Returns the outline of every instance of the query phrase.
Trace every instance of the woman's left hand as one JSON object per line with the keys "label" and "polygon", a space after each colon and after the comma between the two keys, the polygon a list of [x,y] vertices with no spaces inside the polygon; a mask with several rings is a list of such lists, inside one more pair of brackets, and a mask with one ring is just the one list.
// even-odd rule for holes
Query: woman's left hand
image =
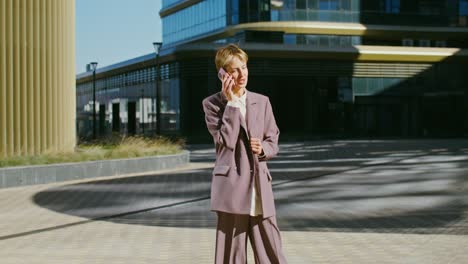
{"label": "woman's left hand", "polygon": [[261,140],[257,138],[250,138],[250,145],[252,150],[254,154],[260,155],[262,153],[263,149],[262,150]]}

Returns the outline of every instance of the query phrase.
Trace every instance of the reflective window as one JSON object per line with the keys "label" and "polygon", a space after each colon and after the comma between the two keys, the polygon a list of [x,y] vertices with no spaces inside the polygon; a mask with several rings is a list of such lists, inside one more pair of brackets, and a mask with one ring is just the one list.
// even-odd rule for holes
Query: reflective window
{"label": "reflective window", "polygon": [[420,14],[429,15],[440,15],[444,5],[445,5],[444,1],[434,2],[436,1],[428,0],[420,0],[419,5],[419,10]]}
{"label": "reflective window", "polygon": [[284,34],[283,38],[284,44],[296,44],[296,35],[294,34]]}
{"label": "reflective window", "polygon": [[296,0],[296,9],[307,9],[307,1],[305,0]]}
{"label": "reflective window", "polygon": [[459,15],[462,16],[468,16],[468,0],[460,0],[459,5]]}
{"label": "reflective window", "polygon": [[399,13],[400,11],[400,0],[385,0],[385,12],[388,13]]}
{"label": "reflective window", "polygon": [[317,35],[295,34],[284,34],[283,40],[285,44],[305,44],[310,46],[321,47],[347,47],[355,45],[361,45],[361,37],[357,36],[348,36],[326,35]]}
{"label": "reflective window", "polygon": [[338,10],[338,0],[320,0],[319,5],[319,20],[322,21],[334,21],[333,16],[337,16],[335,12],[325,12],[329,10],[331,11],[334,10],[334,11]]}
{"label": "reflective window", "polygon": [[[254,22],[263,21],[271,21],[271,16],[277,16],[277,11],[274,11],[279,7],[277,6],[282,6],[282,3],[278,2],[273,3],[268,0],[244,1],[246,0],[232,0],[226,2],[230,3],[228,10],[228,25],[234,25],[242,23]],[[273,7],[273,13],[271,11]]]}
{"label": "reflective window", "polygon": [[435,42],[435,47],[446,47],[447,45],[446,41],[440,40],[436,41]]}
{"label": "reflective window", "polygon": [[403,82],[405,80],[402,78],[368,78],[356,77],[352,79],[352,87],[353,91],[352,92],[354,96],[364,96],[375,95],[384,92],[384,91],[396,86]]}
{"label": "reflective window", "polygon": [[226,1],[212,0],[206,0],[190,6],[168,16],[162,18],[163,28],[163,37],[165,45],[181,41],[213,31],[222,28],[226,26]]}
{"label": "reflective window", "polygon": [[411,39],[403,39],[402,42],[402,46],[414,46],[414,41]]}
{"label": "reflective window", "polygon": [[338,10],[339,6],[338,0],[320,0],[319,5],[319,9],[322,10]]}
{"label": "reflective window", "polygon": [[272,4],[272,12],[271,17],[273,21],[289,21],[293,20],[306,21],[319,21],[342,22],[359,22],[359,10],[360,0],[288,0],[290,1],[285,0],[282,6]]}
{"label": "reflective window", "polygon": [[234,25],[239,24],[239,0],[232,0],[231,3],[230,11],[230,15],[231,19],[229,24]]}
{"label": "reflective window", "polygon": [[424,47],[430,47],[431,45],[430,40],[424,39],[420,39],[419,42],[419,46]]}

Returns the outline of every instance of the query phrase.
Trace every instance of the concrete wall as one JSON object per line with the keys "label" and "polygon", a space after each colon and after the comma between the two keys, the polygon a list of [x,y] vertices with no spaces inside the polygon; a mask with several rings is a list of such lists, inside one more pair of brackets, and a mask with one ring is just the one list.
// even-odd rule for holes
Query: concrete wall
{"label": "concrete wall", "polygon": [[0,188],[5,188],[32,185],[83,179],[99,177],[125,175],[125,174],[148,173],[154,172],[159,170],[176,168],[176,167],[188,164],[190,160],[190,155],[187,150],[180,154],[127,159],[105,160],[86,162],[62,164],[47,165],[18,167],[0,168]]}

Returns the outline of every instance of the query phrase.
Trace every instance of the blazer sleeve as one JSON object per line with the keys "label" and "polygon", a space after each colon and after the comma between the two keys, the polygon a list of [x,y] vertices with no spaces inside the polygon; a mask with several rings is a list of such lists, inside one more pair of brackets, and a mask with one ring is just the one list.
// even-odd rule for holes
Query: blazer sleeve
{"label": "blazer sleeve", "polygon": [[279,133],[280,133],[276,123],[271,105],[269,99],[268,99],[266,103],[265,111],[264,116],[265,123],[264,128],[264,134],[262,144],[264,155],[260,157],[260,161],[264,161],[268,160],[277,155],[279,149],[278,145]]}
{"label": "blazer sleeve", "polygon": [[205,115],[205,121],[209,132],[212,136],[214,140],[215,144],[224,146],[232,150],[235,148],[238,139],[240,128],[240,115],[241,117],[240,109],[237,107],[226,105],[223,110],[219,105],[213,103],[213,98],[207,98],[202,102]]}

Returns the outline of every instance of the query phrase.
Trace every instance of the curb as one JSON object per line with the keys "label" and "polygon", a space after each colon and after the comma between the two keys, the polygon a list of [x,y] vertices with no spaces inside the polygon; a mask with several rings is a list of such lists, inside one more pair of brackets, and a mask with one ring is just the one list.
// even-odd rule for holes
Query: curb
{"label": "curb", "polygon": [[65,163],[45,165],[40,165],[16,167],[0,168],[0,189],[5,188],[51,183],[108,176],[116,176],[126,174],[141,173],[173,168],[188,164],[190,160],[190,152],[185,150],[180,154],[155,156],[138,158],[105,160],[81,162],[77,163]]}

